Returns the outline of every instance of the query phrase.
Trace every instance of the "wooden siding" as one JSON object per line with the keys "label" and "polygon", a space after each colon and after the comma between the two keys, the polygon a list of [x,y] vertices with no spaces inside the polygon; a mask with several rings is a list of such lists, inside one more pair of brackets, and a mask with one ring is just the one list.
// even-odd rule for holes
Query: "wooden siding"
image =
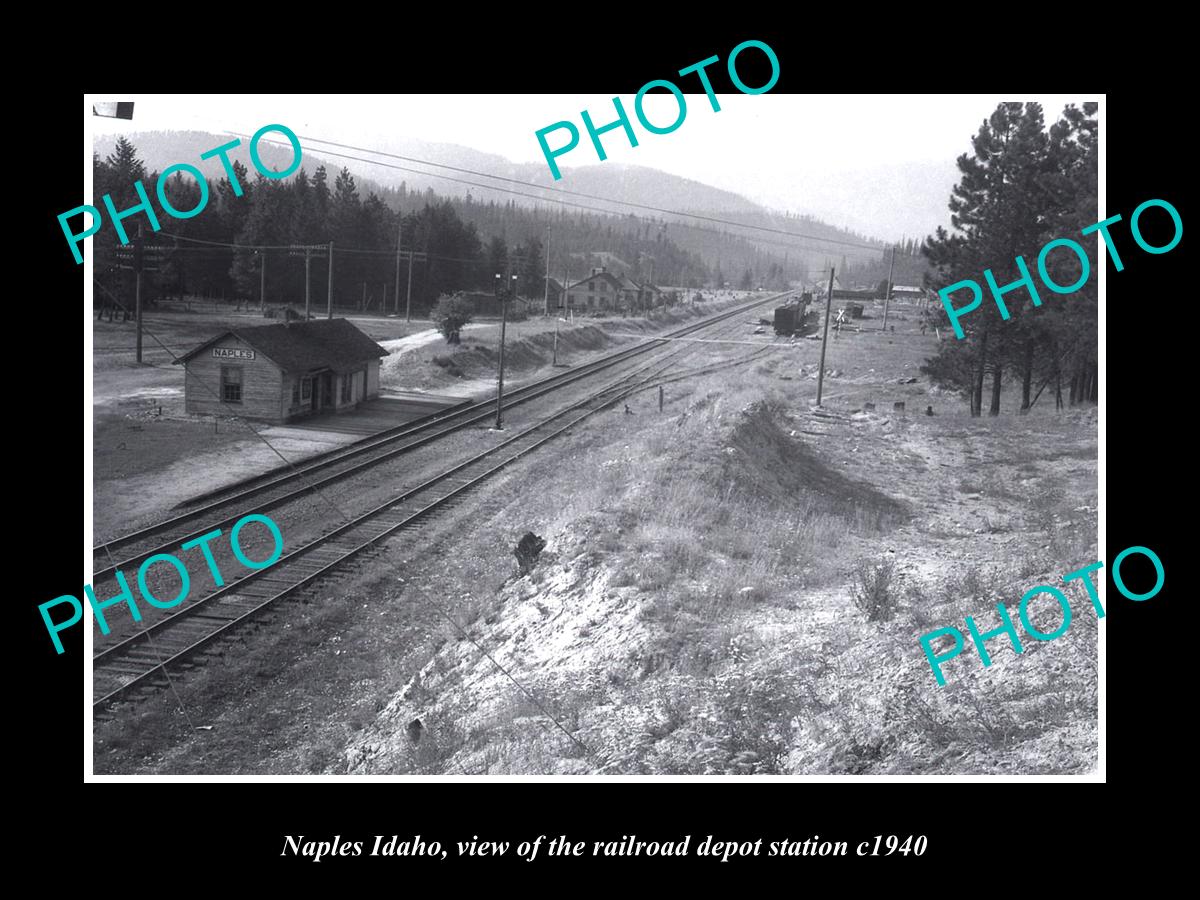
{"label": "wooden siding", "polygon": [[367,398],[378,396],[380,392],[380,374],[381,364],[380,360],[372,360],[367,363],[368,369],[368,373]]}
{"label": "wooden siding", "polygon": [[[293,388],[307,376],[313,381],[312,391],[317,391],[321,374],[285,373],[272,361],[256,350],[254,360],[213,357],[213,349],[254,350],[247,343],[229,335],[185,364],[185,403],[188,414],[233,415],[279,423],[313,414],[312,396],[293,402]],[[378,396],[380,391],[380,360],[369,360],[351,371],[332,375],[332,402],[327,403],[320,411],[349,411],[366,399]],[[221,402],[221,366],[240,366],[243,374],[243,402],[239,404]],[[342,378],[352,378],[352,392],[350,402],[342,402]]]}
{"label": "wooden siding", "polygon": [[[256,351],[254,359],[217,358],[213,354],[216,348],[254,351],[252,347],[234,336],[228,336],[185,363],[185,403],[188,414],[234,415],[279,422],[283,417],[281,395],[283,379],[278,365]],[[222,399],[221,366],[236,366],[242,369],[242,403],[225,403]]]}

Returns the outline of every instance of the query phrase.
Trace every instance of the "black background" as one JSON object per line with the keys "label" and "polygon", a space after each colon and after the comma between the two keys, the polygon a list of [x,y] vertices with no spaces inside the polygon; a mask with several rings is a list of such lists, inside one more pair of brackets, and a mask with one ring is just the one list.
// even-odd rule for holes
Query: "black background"
{"label": "black background", "polygon": [[[5,731],[23,759],[10,776],[34,791],[19,813],[67,866],[76,854],[90,867],[102,856],[119,871],[130,852],[146,876],[207,860],[195,874],[220,888],[223,865],[297,883],[386,871],[402,891],[426,874],[460,877],[500,870],[538,874],[547,891],[583,867],[603,867],[609,879],[653,869],[663,874],[700,873],[709,885],[773,888],[744,880],[761,872],[780,875],[779,890],[801,889],[818,873],[875,874],[889,881],[913,872],[930,891],[1006,889],[1100,862],[1111,839],[1127,854],[1145,846],[1174,793],[1166,779],[1184,775],[1192,761],[1182,732],[1191,719],[1181,689],[1191,674],[1177,671],[1188,651],[1180,585],[1187,559],[1181,511],[1188,509],[1190,397],[1170,371],[1191,347],[1191,280],[1183,265],[1188,239],[1164,256],[1138,250],[1128,232],[1129,213],[1146,198],[1168,199],[1192,228],[1182,186],[1192,157],[1179,143],[1176,102],[1161,86],[1174,78],[1159,58],[1126,70],[1086,64],[1090,49],[1066,50],[1079,64],[1012,70],[1024,47],[1010,41],[977,61],[898,35],[835,50],[817,32],[720,22],[685,33],[628,26],[616,40],[573,26],[553,36],[554,46],[517,46],[501,33],[429,43],[426,59],[413,55],[413,46],[378,63],[332,55],[327,74],[281,79],[172,72],[171,88],[183,92],[299,90],[429,92],[562,93],[530,131],[566,117],[571,93],[633,94],[642,84],[717,53],[723,62],[709,69],[717,93],[732,91],[722,64],[731,47],[750,37],[774,47],[783,71],[773,93],[876,91],[1024,93],[1106,91],[1107,200],[1102,213],[1125,217],[1113,230],[1126,269],[1107,268],[1107,543],[1105,561],[1133,544],[1156,550],[1167,569],[1167,588],[1144,604],[1125,600],[1109,581],[1107,593],[1107,774],[1116,794],[1071,793],[1044,782],[833,784],[704,780],[690,783],[394,783],[148,785],[83,783],[82,627],[62,634],[68,652],[56,657],[36,605],[59,594],[80,593],[79,482],[81,387],[84,381],[80,266],[75,265],[55,217],[80,202],[82,96],[70,83],[38,93],[38,140],[22,146],[42,175],[14,218],[20,229],[8,257],[30,275],[19,296],[58,314],[41,316],[33,329],[9,312],[10,381],[11,453],[8,472],[22,484],[9,494],[20,557],[9,561],[19,583],[10,600],[26,659],[6,667],[15,710]],[[566,833],[573,840],[678,839],[793,839],[868,840],[877,834],[928,835],[926,856],[878,859],[622,860],[485,859],[434,861],[368,858],[310,861],[279,857],[284,833],[372,842],[375,834],[419,835],[447,846],[468,838],[516,841]],[[123,84],[165,89],[151,59],[143,72],[127,71]],[[746,84],[764,83],[751,50],[738,60]],[[1153,575],[1131,558],[1126,581],[1142,585]],[[819,123],[796,122],[797,134],[812,140]],[[746,156],[729,164],[754,166],[753,138],[747,137]],[[663,140],[688,141],[687,124]],[[880,134],[881,145],[905,136]]]}

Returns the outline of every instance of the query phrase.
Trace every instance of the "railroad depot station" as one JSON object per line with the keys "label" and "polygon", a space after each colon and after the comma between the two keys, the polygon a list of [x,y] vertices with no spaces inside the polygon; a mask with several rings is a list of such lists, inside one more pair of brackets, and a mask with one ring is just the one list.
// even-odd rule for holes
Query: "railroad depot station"
{"label": "railroad depot station", "polygon": [[178,359],[185,367],[185,401],[188,414],[235,415],[279,424],[321,412],[345,411],[379,395],[380,359],[389,353],[344,318],[303,322],[232,328],[204,342]]}

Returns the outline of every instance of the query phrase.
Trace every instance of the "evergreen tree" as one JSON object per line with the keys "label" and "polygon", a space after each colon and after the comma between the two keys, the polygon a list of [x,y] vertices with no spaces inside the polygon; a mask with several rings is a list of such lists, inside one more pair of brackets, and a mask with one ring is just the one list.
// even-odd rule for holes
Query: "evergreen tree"
{"label": "evergreen tree", "polygon": [[[982,305],[960,320],[967,338],[942,342],[937,356],[922,368],[937,382],[963,390],[969,397],[972,416],[982,415],[985,377],[991,375],[990,415],[999,415],[1003,373],[1016,374],[1022,385],[1022,412],[1032,406],[1031,390],[1038,358],[1060,358],[1060,322],[1088,315],[1087,292],[1095,287],[1084,286],[1084,302],[1072,307],[1067,300],[1045,303],[1052,295],[1042,286],[1038,292],[1043,305],[1034,308],[1029,289],[1023,285],[1001,295],[1008,317],[1002,315],[981,273],[990,268],[1001,289],[1022,277],[1014,259],[1022,257],[1037,286],[1036,258],[1042,244],[1080,229],[1084,209],[1094,206],[1095,155],[1089,152],[1089,135],[1095,132],[1088,113],[1069,108],[1047,135],[1039,104],[1001,103],[972,139],[974,154],[957,159],[962,178],[953,190],[950,205],[954,235],[941,228],[923,245],[923,253],[936,268],[938,284],[945,285],[969,278],[984,286]],[[1089,347],[1094,347],[1095,337],[1085,329],[1069,346],[1086,369]],[[1087,394],[1091,384],[1086,373],[1080,376],[1080,392]],[[949,320],[942,308],[934,316],[945,324]],[[1061,284],[1076,280],[1064,274]],[[1070,266],[1071,261],[1062,259],[1056,264]]]}
{"label": "evergreen tree", "polygon": [[[110,171],[110,191],[115,207],[120,211],[139,202],[133,182],[142,181],[144,188],[147,175],[144,162],[137,156],[136,148],[126,137],[120,136],[117,140],[114,150],[105,161]],[[153,185],[147,191],[148,195],[153,192]]]}
{"label": "evergreen tree", "polygon": [[507,277],[508,263],[508,249],[505,241],[502,237],[494,236],[489,243],[486,254],[486,272],[482,283],[490,284],[496,274]]}
{"label": "evergreen tree", "polygon": [[535,238],[519,249],[519,264],[515,269],[519,275],[519,290],[522,295],[531,298],[544,298],[545,262],[542,243]]}

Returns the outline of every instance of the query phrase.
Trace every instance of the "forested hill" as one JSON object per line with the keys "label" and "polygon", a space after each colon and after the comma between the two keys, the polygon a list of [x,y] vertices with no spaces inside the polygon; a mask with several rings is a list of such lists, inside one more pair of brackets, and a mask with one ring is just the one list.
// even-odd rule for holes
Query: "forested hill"
{"label": "forested hill", "polygon": [[[597,228],[605,232],[614,220],[633,212],[668,224],[670,238],[684,250],[696,254],[731,280],[749,269],[756,274],[778,264],[788,278],[802,278],[828,264],[841,262],[840,271],[878,262],[884,246],[859,234],[808,217],[777,214],[739,195],[703,183],[647,168],[613,163],[564,168],[564,180],[554,183],[545,165],[514,163],[500,156],[457,145],[433,143],[414,139],[393,139],[378,150],[517,180],[530,186],[498,183],[494,190],[415,171],[420,164],[394,159],[386,160],[397,169],[347,159],[337,154],[368,155],[334,147],[327,156],[305,150],[303,167],[310,175],[323,164],[332,175],[345,166],[354,176],[362,195],[376,193],[394,209],[399,193],[432,200],[429,190],[443,198],[472,198],[473,203],[536,207],[559,214],[561,205],[544,203],[559,195],[538,188],[552,186],[610,199],[617,204],[574,197],[566,198],[580,205],[566,208],[571,215],[586,221],[588,213],[597,213]],[[224,174],[219,159],[200,161],[200,153],[232,140],[232,136],[193,131],[135,133],[127,136],[151,173],[181,161],[195,164],[215,181]],[[695,219],[629,209],[620,202],[644,204],[824,239],[797,239],[779,234],[699,221]],[[282,171],[292,162],[291,149],[262,142],[259,153],[265,165]],[[103,136],[96,139],[94,150],[103,159],[115,149],[115,136]],[[252,171],[247,139],[229,155]],[[445,173],[468,182],[482,182],[480,177],[458,172]],[[878,246],[875,250],[861,249],[863,244]],[[282,135],[270,134],[268,140],[283,139]],[[593,250],[617,250],[597,245]]]}

